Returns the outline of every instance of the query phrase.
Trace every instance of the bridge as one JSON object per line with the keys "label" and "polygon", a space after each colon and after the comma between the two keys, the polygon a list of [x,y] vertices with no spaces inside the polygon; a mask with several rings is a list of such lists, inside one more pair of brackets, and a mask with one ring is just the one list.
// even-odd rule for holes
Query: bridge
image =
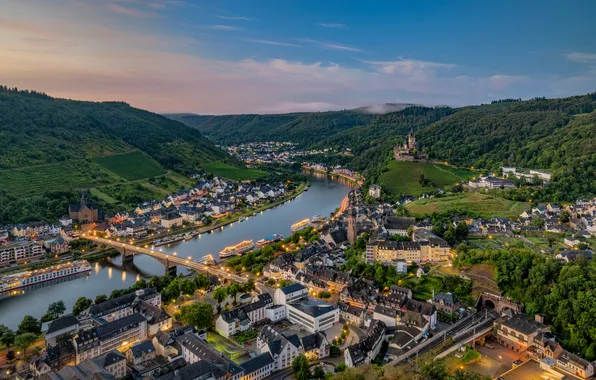
{"label": "bridge", "polygon": [[221,278],[225,278],[242,283],[248,281],[249,275],[243,276],[231,273],[224,269],[214,266],[207,266],[193,261],[190,256],[187,258],[180,257],[173,254],[172,255],[158,251],[153,248],[143,247],[133,245],[119,239],[113,240],[99,237],[89,233],[80,235],[82,238],[102,244],[113,247],[121,253],[122,257],[122,262],[124,265],[132,263],[135,255],[141,254],[153,257],[163,265],[164,265],[166,274],[176,276],[176,266],[183,266],[198,271],[204,272],[210,275],[215,275]]}
{"label": "bridge", "polygon": [[510,309],[517,313],[522,313],[522,304],[516,303],[505,297],[493,294],[488,292],[483,292],[485,293],[481,294],[476,303],[476,309],[479,310],[483,308],[493,309],[500,313],[508,309]]}

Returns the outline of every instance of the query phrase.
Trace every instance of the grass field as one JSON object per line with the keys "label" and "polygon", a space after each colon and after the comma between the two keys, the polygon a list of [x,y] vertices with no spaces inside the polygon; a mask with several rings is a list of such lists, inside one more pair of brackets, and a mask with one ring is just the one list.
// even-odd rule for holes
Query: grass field
{"label": "grass field", "polygon": [[[385,189],[396,195],[412,195],[416,196],[428,191],[432,191],[436,187],[444,187],[452,185],[458,182],[465,182],[478,174],[463,168],[455,168],[445,165],[415,162],[411,162],[391,161],[383,171],[379,179],[379,184]],[[431,181],[436,186],[423,187],[419,182],[422,173],[426,179]]]}
{"label": "grass field", "polygon": [[208,172],[218,176],[233,180],[251,180],[260,178],[265,176],[267,172],[258,169],[240,168],[235,167],[223,162],[214,162],[203,165],[203,169]]}
{"label": "grass field", "polygon": [[117,155],[113,155],[96,158],[95,161],[107,169],[131,181],[162,175],[166,172],[158,165],[158,163],[138,150],[133,152]]}
{"label": "grass field", "polygon": [[64,191],[76,188],[87,188],[111,184],[119,180],[119,177],[108,171],[94,162],[82,160],[72,160],[60,163],[5,170],[0,170],[0,183],[3,190],[10,194],[18,196],[25,196],[39,194],[45,191]]}
{"label": "grass field", "polygon": [[496,217],[518,217],[521,213],[529,208],[529,204],[507,200],[478,192],[465,192],[465,193],[447,196],[439,198],[421,199],[414,202],[410,203],[405,206],[411,213],[417,216],[421,216],[434,213],[449,212],[459,212],[468,211],[472,217],[483,217],[487,218]]}

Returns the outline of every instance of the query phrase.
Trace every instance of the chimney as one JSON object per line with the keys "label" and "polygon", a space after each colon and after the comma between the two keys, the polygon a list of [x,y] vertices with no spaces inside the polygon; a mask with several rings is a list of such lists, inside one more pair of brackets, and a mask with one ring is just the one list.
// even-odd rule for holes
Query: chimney
{"label": "chimney", "polygon": [[544,320],[544,315],[542,314],[536,314],[535,317],[535,321],[543,324],[545,323]]}

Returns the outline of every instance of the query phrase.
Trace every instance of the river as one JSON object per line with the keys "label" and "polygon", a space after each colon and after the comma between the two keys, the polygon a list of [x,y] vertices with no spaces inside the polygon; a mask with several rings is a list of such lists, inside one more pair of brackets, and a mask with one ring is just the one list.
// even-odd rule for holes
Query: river
{"label": "river", "polygon": [[[322,175],[312,175],[308,177],[312,184],[309,190],[290,201],[249,218],[242,222],[237,222],[189,241],[182,241],[173,245],[160,247],[166,252],[176,252],[178,256],[196,259],[210,253],[215,255],[225,247],[249,239],[256,241],[271,234],[278,233],[286,237],[290,235],[290,225],[298,221],[318,214],[327,217],[340,205],[341,201],[350,190],[348,184],[329,179]],[[152,257],[141,255],[134,257],[134,266],[122,267],[120,256],[105,259],[92,263],[93,270],[89,275],[50,285],[42,285],[21,295],[0,299],[0,323],[15,329],[26,314],[39,318],[45,313],[49,304],[63,299],[69,312],[78,297],[84,296],[92,299],[101,294],[109,295],[112,290],[126,288],[132,285],[138,279],[164,274],[164,267]],[[178,267],[179,273],[186,269]]]}

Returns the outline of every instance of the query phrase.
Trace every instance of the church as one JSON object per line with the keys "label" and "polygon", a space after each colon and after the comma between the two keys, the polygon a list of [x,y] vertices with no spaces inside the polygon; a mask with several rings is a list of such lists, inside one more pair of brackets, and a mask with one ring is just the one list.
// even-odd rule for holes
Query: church
{"label": "church", "polygon": [[74,221],[91,223],[95,222],[99,219],[98,214],[98,207],[94,204],[90,204],[86,203],[84,197],[81,197],[80,203],[76,204],[69,204],[69,217]]}
{"label": "church", "polygon": [[428,159],[428,155],[418,150],[416,139],[412,131],[407,136],[406,142],[402,145],[397,144],[394,148],[394,154],[395,160],[400,161],[415,161],[424,160]]}

